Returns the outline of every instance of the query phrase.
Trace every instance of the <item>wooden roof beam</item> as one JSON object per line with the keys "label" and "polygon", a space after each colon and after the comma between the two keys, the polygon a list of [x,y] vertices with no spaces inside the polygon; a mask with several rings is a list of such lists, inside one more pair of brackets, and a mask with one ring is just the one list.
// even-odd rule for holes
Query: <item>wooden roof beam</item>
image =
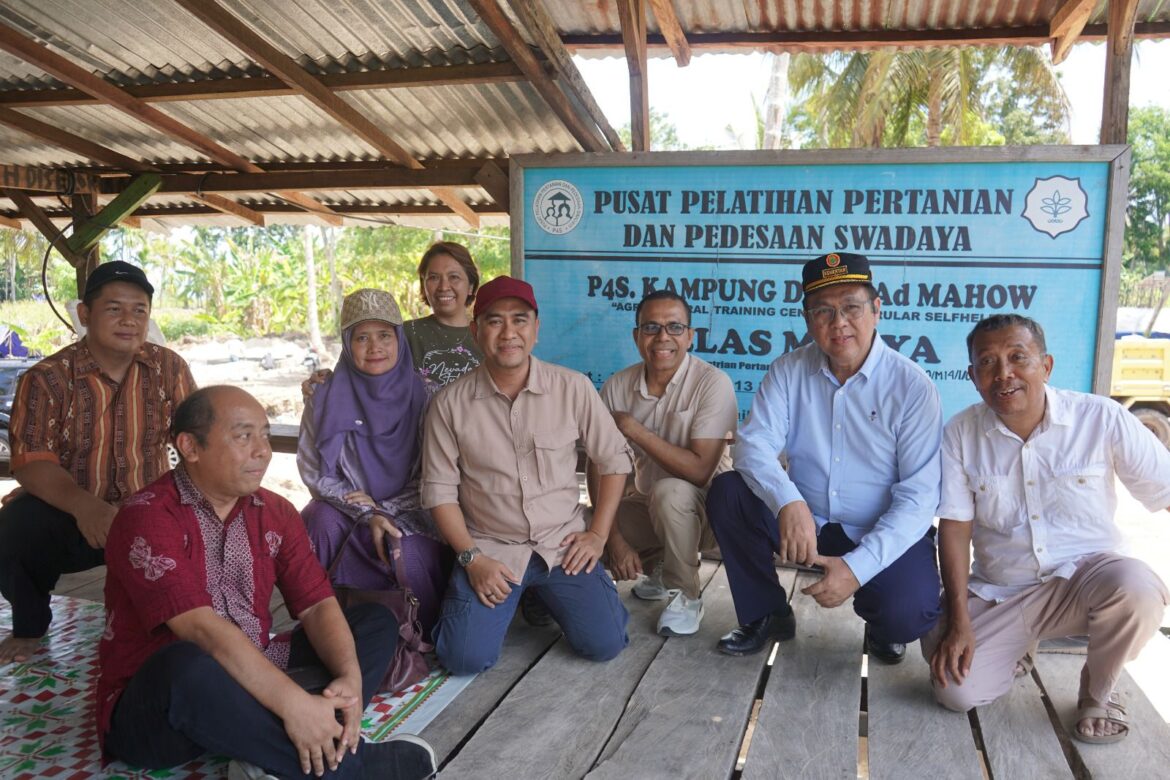
{"label": "wooden roof beam", "polygon": [[198,196],[192,195],[193,199],[223,213],[238,217],[251,224],[260,227],[267,227],[267,221],[264,215],[238,202],[224,196],[212,193],[206,193]]}
{"label": "wooden roof beam", "polygon": [[0,186],[16,189],[71,195],[76,192],[96,192],[100,187],[100,178],[88,173],[77,173],[67,169],[57,168],[33,167],[0,163]]}
{"label": "wooden roof beam", "polygon": [[[352,73],[326,74],[316,77],[329,89],[336,92],[348,91],[510,83],[524,80],[524,75],[513,62],[449,65],[365,71]],[[299,93],[276,76],[221,78],[186,82],[124,86],[126,93],[146,103],[291,96]],[[0,92],[0,105],[16,108],[83,105],[100,105],[100,101],[78,89],[68,87]]]}
{"label": "wooden roof beam", "polygon": [[691,50],[686,36],[679,21],[673,0],[649,0],[649,4],[657,22],[662,35],[676,62],[679,67],[684,67],[689,64],[691,57]]}
{"label": "wooden roof beam", "polygon": [[572,56],[561,42],[556,24],[549,15],[541,0],[510,0],[512,8],[553,68],[560,80],[561,85],[577,102],[601,132],[613,150],[622,151],[624,147],[617,133],[611,125],[573,61]]}
{"label": "wooden roof beam", "polygon": [[1126,144],[1128,140],[1128,123],[1133,36],[1138,0],[1110,0],[1108,7],[1108,17],[1109,35],[1107,43],[1101,132],[1100,144]]}
{"label": "wooden roof beam", "polygon": [[19,231],[23,229],[22,223],[17,219],[0,214],[0,227],[6,228]]}
{"label": "wooden roof beam", "polygon": [[[27,219],[74,268],[84,268],[88,259],[84,256],[75,253],[68,247],[66,239],[53,223],[51,218],[23,191],[4,188],[0,188],[0,193],[13,202],[23,218]],[[67,213],[66,217],[72,219],[72,213]]]}
{"label": "wooden roof beam", "polygon": [[587,122],[579,115],[567,96],[545,71],[527,44],[500,7],[498,0],[467,0],[471,7],[490,30],[567,129],[586,151],[595,152],[608,151],[610,147],[593,122]]}
{"label": "wooden roof beam", "polygon": [[650,131],[649,118],[646,11],[644,0],[617,0],[618,11],[629,76],[629,92],[631,112],[631,144],[634,151],[650,151]]}
{"label": "wooden roof beam", "polygon": [[[0,23],[0,49],[31,63],[56,78],[127,114],[159,131],[200,151],[211,159],[238,170],[259,174],[262,169],[204,135],[128,94],[120,88],[89,72],[61,55],[3,23]],[[305,198],[298,193],[278,193],[281,197],[317,213],[329,224],[340,225],[341,217],[330,217],[327,207],[312,200],[313,208],[308,208]]]}
{"label": "wooden roof beam", "polygon": [[1050,22],[1051,52],[1053,64],[1058,64],[1065,59],[1084,28],[1096,5],[1096,0],[1065,0]]}
{"label": "wooden roof beam", "polygon": [[[331,90],[287,55],[268,42],[236,16],[214,0],[173,0],[178,4],[226,40],[256,61],[333,119],[387,157],[397,161],[407,168],[419,170],[425,167],[372,121]],[[454,191],[440,188],[433,193],[473,228],[478,228],[479,219]]]}
{"label": "wooden roof beam", "polygon": [[[690,33],[687,37],[692,50],[742,48],[746,50],[805,51],[861,50],[885,47],[977,46],[1026,45],[1039,46],[1051,43],[1049,24],[1018,27],[933,30],[869,30],[849,31]],[[621,34],[567,34],[560,37],[570,51],[595,49],[618,50],[623,46]],[[1137,39],[1170,37],[1170,22],[1145,22],[1135,25],[1133,35]],[[1107,37],[1106,24],[1086,25],[1079,37],[1080,41],[1104,42]],[[670,48],[662,34],[650,34],[646,40],[651,52],[664,53]]]}

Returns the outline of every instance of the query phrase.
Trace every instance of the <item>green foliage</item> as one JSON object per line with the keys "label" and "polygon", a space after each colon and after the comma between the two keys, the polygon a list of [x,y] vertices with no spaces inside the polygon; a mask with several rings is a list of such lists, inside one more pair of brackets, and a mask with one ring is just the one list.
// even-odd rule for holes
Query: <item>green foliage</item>
{"label": "green foliage", "polygon": [[[683,143],[678,136],[676,125],[667,113],[651,107],[649,113],[650,135],[650,148],[654,151],[663,151],[686,150],[690,148],[687,144]],[[619,137],[628,149],[632,149],[632,133],[631,124],[627,123],[618,130]]]}
{"label": "green foliage", "polygon": [[1158,270],[1170,270],[1170,111],[1164,108],[1151,106],[1133,110],[1130,115],[1129,139],[1133,152],[1124,253],[1125,264],[1142,276]]}
{"label": "green foliage", "polygon": [[184,337],[201,337],[231,334],[231,330],[207,314],[186,309],[156,309],[152,310],[152,316],[168,343],[178,340]]}
{"label": "green foliage", "polygon": [[[153,316],[168,341],[186,336],[249,335],[307,331],[307,301],[304,229],[295,225],[264,228],[181,228],[166,236],[134,230],[112,230],[104,236],[101,250],[104,260],[123,260],[143,266],[156,286]],[[422,254],[435,240],[451,240],[467,245],[485,281],[510,271],[510,245],[508,228],[486,228],[475,236],[390,225],[332,231],[338,285],[342,295],[360,287],[379,287],[393,291],[409,318],[429,313],[419,286],[416,266]],[[41,295],[40,268],[47,242],[34,232],[0,231],[0,302],[6,299],[10,277],[15,276],[16,303],[0,303],[0,323],[14,327],[31,348],[49,352],[72,341],[73,335],[54,316]],[[324,336],[335,334],[339,323],[332,319],[331,280],[324,236],[317,232],[314,244],[319,319]],[[49,261],[50,290],[54,301],[63,312],[65,302],[76,297],[75,274],[71,266],[54,252]]]}
{"label": "green foliage", "polygon": [[1065,142],[1069,104],[1057,76],[1043,52],[1036,47],[946,48],[793,55],[788,76],[796,100],[789,119],[793,133],[805,147],[886,147]]}
{"label": "green foliage", "polygon": [[[74,335],[71,329],[66,327],[53,313],[50,307],[42,300],[25,300],[0,302],[0,324],[17,332],[25,346],[32,352],[43,354],[50,354],[73,341]],[[63,305],[59,302],[58,307],[62,315],[68,317]]]}

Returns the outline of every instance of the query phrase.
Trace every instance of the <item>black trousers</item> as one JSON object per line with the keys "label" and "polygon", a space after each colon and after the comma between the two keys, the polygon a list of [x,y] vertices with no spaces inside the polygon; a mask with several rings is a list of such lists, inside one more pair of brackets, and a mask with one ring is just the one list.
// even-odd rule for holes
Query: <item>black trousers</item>
{"label": "black trousers", "polygon": [[25,493],[0,508],[0,594],[11,604],[13,615],[13,636],[32,638],[44,636],[51,622],[50,594],[61,574],[87,570],[104,564],[104,550],[91,547],[81,533],[73,516],[52,506],[40,499]]}
{"label": "black trousers", "polygon": [[[105,744],[109,755],[141,768],[160,769],[178,766],[208,752],[246,761],[282,778],[302,777],[298,754],[286,732],[282,721],[257,701],[209,655],[193,643],[178,641],[156,651],[137,671],[116,704]],[[392,612],[379,604],[359,604],[344,612],[354,639],[362,676],[362,704],[367,706],[395,654],[399,631]],[[330,676],[311,646],[302,628],[298,626],[291,638],[289,675],[309,692],[317,692],[330,682]],[[367,744],[363,741],[356,755],[347,756],[334,772],[327,770],[325,776],[338,779],[360,777],[363,753]]]}

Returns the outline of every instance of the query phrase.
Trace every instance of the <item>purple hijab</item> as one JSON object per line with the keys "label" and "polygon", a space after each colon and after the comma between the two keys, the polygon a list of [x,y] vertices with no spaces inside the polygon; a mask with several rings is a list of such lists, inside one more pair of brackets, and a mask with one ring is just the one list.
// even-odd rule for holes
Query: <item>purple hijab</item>
{"label": "purple hijab", "polygon": [[412,356],[401,325],[393,326],[398,340],[398,357],[395,366],[383,375],[371,376],[355,368],[350,343],[355,324],[342,333],[343,351],[331,377],[314,394],[314,417],[317,433],[316,445],[320,453],[323,474],[338,474],[341,455],[348,436],[352,434],[358,458],[370,484],[359,487],[379,502],[397,495],[408,482],[419,455],[419,428],[426,397],[423,382],[414,370]]}

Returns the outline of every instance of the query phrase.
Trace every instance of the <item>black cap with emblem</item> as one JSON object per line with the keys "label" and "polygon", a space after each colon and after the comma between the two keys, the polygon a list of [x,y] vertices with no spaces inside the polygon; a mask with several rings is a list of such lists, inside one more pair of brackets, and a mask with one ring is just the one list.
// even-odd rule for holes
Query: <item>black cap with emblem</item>
{"label": "black cap with emblem", "polygon": [[864,255],[841,252],[822,255],[804,265],[802,281],[805,296],[835,284],[850,283],[858,283],[872,286],[873,279],[868,259]]}

